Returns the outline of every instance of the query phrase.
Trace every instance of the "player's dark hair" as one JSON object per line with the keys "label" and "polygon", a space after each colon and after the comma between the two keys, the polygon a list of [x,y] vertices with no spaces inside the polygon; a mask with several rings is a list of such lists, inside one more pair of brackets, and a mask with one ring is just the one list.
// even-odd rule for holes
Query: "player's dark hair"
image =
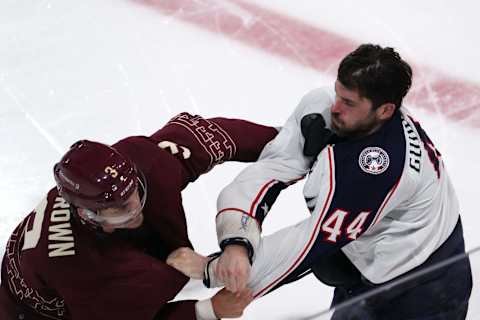
{"label": "player's dark hair", "polygon": [[404,61],[394,49],[389,47],[383,48],[379,45],[367,44],[362,44],[357,49],[346,56],[341,62],[338,71],[338,81],[349,90],[356,90],[363,97],[367,98],[372,101],[373,108],[377,108],[385,103],[394,103],[398,109],[412,84],[412,70],[408,63]]}

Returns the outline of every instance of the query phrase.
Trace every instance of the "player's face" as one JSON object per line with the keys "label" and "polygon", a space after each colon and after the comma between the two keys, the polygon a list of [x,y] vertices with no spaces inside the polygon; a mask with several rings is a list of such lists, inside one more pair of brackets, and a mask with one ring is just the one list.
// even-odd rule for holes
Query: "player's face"
{"label": "player's face", "polygon": [[336,95],[335,102],[331,108],[331,122],[332,128],[337,135],[347,137],[358,137],[370,134],[380,127],[383,121],[383,117],[379,117],[378,109],[373,110],[371,101],[367,98],[360,96],[356,90],[349,90],[337,80],[335,84],[335,89]]}
{"label": "player's face", "polygon": [[144,203],[141,199],[137,188],[121,207],[106,208],[98,211],[98,217],[101,221],[100,225],[104,231],[109,233],[118,228],[127,229],[134,229],[139,227],[142,225],[144,217],[142,211]]}

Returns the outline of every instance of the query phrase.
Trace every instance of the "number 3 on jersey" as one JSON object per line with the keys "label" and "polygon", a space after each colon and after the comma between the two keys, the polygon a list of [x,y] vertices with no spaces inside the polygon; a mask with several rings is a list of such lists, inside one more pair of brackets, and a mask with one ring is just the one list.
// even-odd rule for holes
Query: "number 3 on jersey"
{"label": "number 3 on jersey", "polygon": [[187,148],[183,146],[179,146],[179,145],[173,142],[169,141],[162,141],[158,143],[158,146],[163,149],[168,149],[171,154],[175,155],[179,153],[179,149],[182,149],[182,156],[184,160],[189,159],[191,155],[191,151]]}
{"label": "number 3 on jersey", "polygon": [[[325,241],[336,243],[341,235],[345,219],[349,214],[350,212],[339,209],[337,209],[323,222],[321,230],[326,233]],[[354,240],[364,231],[363,227],[371,211],[363,211],[357,215],[353,221],[346,227],[346,231],[348,239]]]}

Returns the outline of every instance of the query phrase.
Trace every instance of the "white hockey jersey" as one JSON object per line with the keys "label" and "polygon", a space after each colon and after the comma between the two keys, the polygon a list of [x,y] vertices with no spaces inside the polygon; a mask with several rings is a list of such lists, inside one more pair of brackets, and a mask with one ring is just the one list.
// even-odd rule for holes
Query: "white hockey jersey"
{"label": "white hockey jersey", "polygon": [[[328,259],[328,255],[341,249],[366,279],[376,284],[390,280],[422,264],[448,237],[456,225],[459,215],[458,201],[440,155],[420,125],[402,107],[380,130],[369,136],[360,139],[328,145],[315,159],[303,156],[304,138],[301,133],[300,122],[304,115],[320,112],[330,126],[330,107],[334,104],[335,93],[327,89],[317,89],[307,94],[282,128],[278,136],[266,146],[257,162],[244,169],[233,182],[223,189],[218,199],[217,232],[220,241],[232,237],[245,237],[254,245],[255,253],[249,285],[258,297],[306,272],[320,259]],[[281,190],[306,175],[307,179],[303,193],[312,216],[297,224],[283,229],[269,236],[260,238],[260,225]]]}

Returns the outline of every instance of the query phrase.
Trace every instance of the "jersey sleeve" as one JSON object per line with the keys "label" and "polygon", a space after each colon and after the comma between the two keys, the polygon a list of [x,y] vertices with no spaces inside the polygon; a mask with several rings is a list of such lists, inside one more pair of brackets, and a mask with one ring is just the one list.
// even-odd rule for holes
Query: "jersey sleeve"
{"label": "jersey sleeve", "polygon": [[247,239],[255,250],[259,243],[261,226],[267,214],[281,191],[290,185],[304,178],[308,172],[313,161],[313,157],[307,157],[303,155],[303,148],[305,140],[301,132],[300,122],[303,116],[310,113],[318,113],[326,111],[333,101],[331,96],[326,90],[314,90],[305,96],[288,119],[275,139],[268,143],[262,152],[258,161],[250,165],[245,169],[228,185],[221,192],[217,201],[218,214],[216,218],[217,234],[220,245],[225,241],[232,238],[240,238]]}
{"label": "jersey sleeve", "polygon": [[[328,258],[332,254],[340,250],[360,237],[369,237],[369,231],[373,229],[380,219],[388,219],[388,212],[409,200],[412,190],[398,190],[405,168],[405,142],[402,130],[394,130],[393,134],[381,131],[379,140],[362,143],[346,143],[328,147],[321,152],[305,186],[305,192],[315,196],[311,216],[295,225],[283,229],[271,235],[261,238],[252,267],[251,277],[248,284],[254,291],[256,297],[261,296],[282,285],[293,281],[309,270],[317,263]],[[215,261],[208,268],[207,277],[212,284],[217,284],[214,273]]]}
{"label": "jersey sleeve", "polygon": [[188,173],[185,183],[192,182],[197,179],[200,175],[209,171],[216,165],[226,161],[255,161],[266,144],[275,137],[278,132],[275,128],[237,119],[217,118],[205,118],[187,113],[182,113],[172,118],[162,129],[156,132],[150,137],[160,148],[164,149],[181,161]]}

